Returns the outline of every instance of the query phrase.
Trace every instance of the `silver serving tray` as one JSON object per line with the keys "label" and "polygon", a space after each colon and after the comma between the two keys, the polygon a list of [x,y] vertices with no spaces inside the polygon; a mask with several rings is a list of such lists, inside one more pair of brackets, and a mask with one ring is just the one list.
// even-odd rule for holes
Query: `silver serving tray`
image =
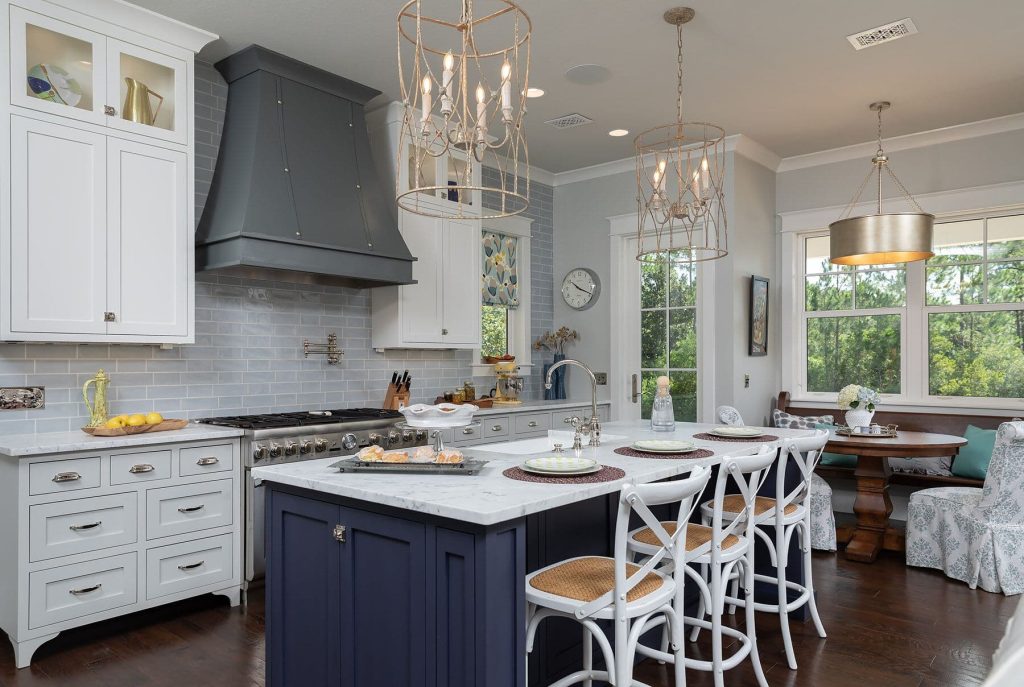
{"label": "silver serving tray", "polygon": [[348,457],[330,465],[342,473],[399,473],[425,475],[476,475],[489,462],[472,458],[466,458],[462,463],[454,464],[422,463],[400,463],[364,462],[355,457]]}
{"label": "silver serving tray", "polygon": [[896,438],[898,435],[898,425],[881,426],[881,433],[859,432],[854,432],[852,428],[841,424],[836,430],[836,434],[843,436],[859,438]]}

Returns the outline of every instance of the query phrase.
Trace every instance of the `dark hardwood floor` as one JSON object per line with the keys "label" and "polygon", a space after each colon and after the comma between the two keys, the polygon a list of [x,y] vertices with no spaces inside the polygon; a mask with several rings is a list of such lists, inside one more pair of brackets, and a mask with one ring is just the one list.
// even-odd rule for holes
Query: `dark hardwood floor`
{"label": "dark hardwood floor", "polygon": [[[830,637],[819,640],[811,623],[792,625],[799,670],[791,671],[786,665],[776,617],[759,613],[758,629],[762,663],[771,687],[940,687],[969,687],[981,683],[1017,598],[974,591],[935,572],[905,568],[901,555],[885,554],[873,566],[848,562],[842,555],[816,554],[814,561],[820,611]],[[0,687],[136,687],[264,686],[264,608],[261,590],[253,590],[248,607],[229,608],[224,597],[203,597],[66,632],[40,649],[31,667],[20,671],[13,667],[13,654],[5,637],[0,652]],[[660,687],[671,685],[670,670],[649,661],[637,667],[636,678]],[[727,686],[752,687],[756,684],[749,662],[725,675]],[[712,685],[710,674],[689,671],[689,686]],[[687,646],[691,656],[710,654],[706,632],[699,643]]]}

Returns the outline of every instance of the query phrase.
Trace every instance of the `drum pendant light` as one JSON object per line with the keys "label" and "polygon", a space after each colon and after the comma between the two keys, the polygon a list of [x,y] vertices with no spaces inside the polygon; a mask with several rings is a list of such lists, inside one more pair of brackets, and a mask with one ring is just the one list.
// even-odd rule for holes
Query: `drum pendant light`
{"label": "drum pendant light", "polygon": [[[837,221],[830,224],[830,261],[842,265],[871,265],[904,263],[925,260],[933,256],[932,243],[934,216],[924,211],[895,175],[888,163],[888,159],[883,149],[881,121],[882,112],[890,107],[890,102],[881,101],[870,104],[869,109],[877,113],[878,123],[878,149],[872,160],[872,168]],[[882,213],[882,177],[884,169],[899,190],[918,212]],[[877,214],[849,217],[872,175],[877,175]]]}

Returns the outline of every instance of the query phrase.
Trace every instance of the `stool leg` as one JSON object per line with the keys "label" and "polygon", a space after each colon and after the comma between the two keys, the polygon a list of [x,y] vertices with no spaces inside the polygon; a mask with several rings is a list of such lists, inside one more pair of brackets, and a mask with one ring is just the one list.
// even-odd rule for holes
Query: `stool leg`
{"label": "stool leg", "polygon": [[784,549],[786,526],[778,524],[775,527],[775,545],[777,560],[777,572],[778,612],[785,651],[789,668],[796,671],[797,667],[788,620],[788,613],[786,609],[788,601],[786,571],[787,553]]}
{"label": "stool leg", "polygon": [[[706,606],[704,594],[700,592],[696,619],[703,620],[708,610]],[[701,629],[699,625],[694,625],[690,635],[690,641],[693,642],[697,641]],[[700,566],[702,579],[708,581],[709,570],[707,564],[701,564]]]}
{"label": "stool leg", "polygon": [[674,660],[674,669],[675,687],[685,687],[686,683],[685,668],[684,606],[681,594],[677,594],[676,606],[677,610],[671,622],[671,632],[672,638],[671,643]]}
{"label": "stool leg", "polygon": [[[583,625],[583,668],[590,674],[592,674],[593,668],[593,641],[589,629]],[[593,681],[589,677],[581,683],[584,687],[593,687]]]}
{"label": "stool leg", "polygon": [[614,673],[615,679],[612,684],[618,687],[631,687],[632,681],[632,663],[627,660],[628,648],[629,622],[624,616],[614,618],[614,637],[615,641],[614,660]]}
{"label": "stool leg", "polygon": [[803,548],[804,582],[809,594],[808,600],[809,610],[817,631],[820,638],[826,638],[827,636],[817,609],[812,572],[812,558],[811,535],[809,520],[809,515],[802,528],[803,532]]}
{"label": "stool leg", "polygon": [[[731,581],[731,587],[730,596],[734,598],[738,598],[739,594],[739,590],[740,582],[738,576]],[[734,615],[736,611],[736,605],[732,603],[728,604],[728,612],[730,615]]]}
{"label": "stool leg", "polygon": [[742,562],[744,573],[745,598],[749,601],[745,604],[746,626],[745,630],[751,644],[750,657],[760,687],[769,687],[760,662],[756,635],[754,599],[754,584],[755,586],[753,559],[753,545],[751,545],[750,551]]}
{"label": "stool leg", "polygon": [[713,676],[715,687],[724,687],[722,619],[724,608],[725,589],[728,582],[722,578],[722,565],[713,560],[711,573],[712,579],[711,587],[712,605],[711,611],[712,621],[712,660]]}

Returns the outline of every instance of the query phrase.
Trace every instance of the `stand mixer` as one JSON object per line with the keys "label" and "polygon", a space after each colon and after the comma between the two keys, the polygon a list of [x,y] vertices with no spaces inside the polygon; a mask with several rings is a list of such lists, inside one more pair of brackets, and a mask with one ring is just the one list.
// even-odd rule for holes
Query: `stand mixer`
{"label": "stand mixer", "polygon": [[495,363],[494,367],[497,380],[494,396],[494,406],[510,406],[519,405],[523,402],[518,398],[524,387],[524,379],[518,374],[519,368],[514,361],[504,361]]}

